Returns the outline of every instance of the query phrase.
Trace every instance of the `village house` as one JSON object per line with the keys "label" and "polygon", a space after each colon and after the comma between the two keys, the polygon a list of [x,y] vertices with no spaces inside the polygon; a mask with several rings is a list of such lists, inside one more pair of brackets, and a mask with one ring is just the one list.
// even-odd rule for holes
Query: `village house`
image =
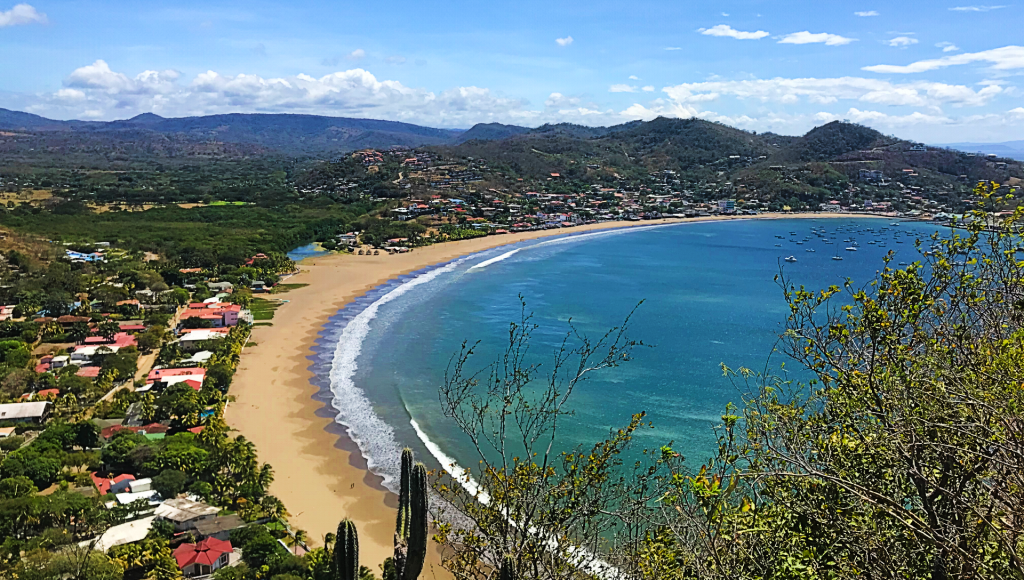
{"label": "village house", "polygon": [[44,422],[50,413],[51,407],[51,403],[44,401],[39,402],[13,403],[4,404],[0,404],[0,421],[9,421],[22,423],[35,423],[40,424]]}
{"label": "village house", "polygon": [[161,503],[153,514],[174,524],[175,531],[179,532],[195,528],[198,523],[214,520],[220,510],[216,507],[188,498],[170,498]]}
{"label": "village house", "polygon": [[146,385],[137,389],[137,392],[145,392],[151,390],[158,382],[168,386],[181,382],[186,382],[196,390],[200,390],[206,374],[206,369],[198,367],[185,367],[187,368],[153,369],[147,376]]}
{"label": "village house", "polygon": [[213,538],[208,538],[196,543],[184,543],[175,548],[173,555],[184,576],[189,577],[207,576],[220,569],[228,566],[233,549],[230,542]]}
{"label": "village house", "polygon": [[202,348],[203,344],[210,341],[223,339],[227,333],[222,331],[229,330],[225,328],[216,328],[212,329],[201,329],[188,331],[179,338],[178,344],[181,349],[186,352],[193,352]]}
{"label": "village house", "polygon": [[186,320],[194,318],[208,321],[212,324],[214,328],[232,327],[238,324],[242,309],[240,305],[227,303],[218,302],[204,303],[190,303],[185,311],[179,316],[183,325]]}

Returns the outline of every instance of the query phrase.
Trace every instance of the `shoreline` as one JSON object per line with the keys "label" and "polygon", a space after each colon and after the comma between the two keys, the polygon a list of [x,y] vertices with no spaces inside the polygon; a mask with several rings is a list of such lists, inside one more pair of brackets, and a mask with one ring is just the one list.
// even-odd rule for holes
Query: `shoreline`
{"label": "shoreline", "polygon": [[[379,563],[391,555],[397,498],[383,487],[381,478],[368,471],[365,459],[342,425],[335,423],[329,388],[316,384],[312,370],[323,351],[316,342],[324,335],[327,323],[360,296],[396,278],[468,255],[527,240],[604,230],[660,225],[683,225],[697,222],[764,219],[898,218],[861,214],[806,213],[651,220],[632,222],[606,222],[576,227],[492,236],[426,246],[405,254],[370,256],[336,254],[306,258],[299,265],[300,271],[287,282],[309,284],[280,296],[287,301],[278,308],[270,327],[255,327],[250,341],[257,344],[246,348],[230,390],[235,399],[224,411],[228,425],[255,444],[261,461],[274,466],[275,479],[270,492],[282,500],[291,512],[290,521],[294,527],[306,530],[313,544],[321,545],[324,534],[333,532],[339,521],[348,516],[359,527],[362,561],[377,573]],[[431,550],[424,576],[448,577],[439,567],[437,550]]]}

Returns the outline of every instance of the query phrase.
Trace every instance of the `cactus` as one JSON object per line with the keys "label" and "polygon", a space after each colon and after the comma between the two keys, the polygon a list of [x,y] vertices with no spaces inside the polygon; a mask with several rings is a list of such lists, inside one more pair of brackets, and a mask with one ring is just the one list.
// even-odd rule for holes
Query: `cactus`
{"label": "cactus", "polygon": [[503,558],[500,570],[500,580],[516,580],[516,575],[514,569],[514,565],[511,556],[505,555]]}
{"label": "cactus", "polygon": [[333,580],[358,580],[360,571],[359,558],[358,535],[355,525],[351,520],[345,519],[339,525],[337,531],[333,554]]}
{"label": "cactus", "polygon": [[425,466],[419,463],[413,464],[412,450],[406,449],[402,451],[399,502],[395,537],[394,564],[398,580],[415,580],[422,570],[426,556],[428,500],[427,487],[427,474]]}

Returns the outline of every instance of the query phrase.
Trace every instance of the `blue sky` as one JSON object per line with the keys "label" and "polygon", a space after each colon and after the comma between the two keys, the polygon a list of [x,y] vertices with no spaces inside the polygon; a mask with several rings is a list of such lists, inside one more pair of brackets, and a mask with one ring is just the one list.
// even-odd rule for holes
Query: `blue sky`
{"label": "blue sky", "polygon": [[1024,139],[1024,49],[1022,5],[972,4],[970,0],[854,1],[605,2],[335,2],[74,2],[38,0],[17,4],[0,0],[0,106],[58,118],[117,119],[145,112],[174,116],[235,112],[291,112],[388,119],[442,127],[466,128],[479,121],[532,125],[564,121],[598,126],[658,116],[701,117],[752,130],[796,134],[833,119],[849,119],[891,133],[932,143]]}

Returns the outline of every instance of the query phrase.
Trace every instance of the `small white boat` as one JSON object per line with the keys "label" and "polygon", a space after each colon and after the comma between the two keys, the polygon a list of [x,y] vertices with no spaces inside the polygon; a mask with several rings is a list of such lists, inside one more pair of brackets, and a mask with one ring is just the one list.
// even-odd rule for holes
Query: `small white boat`
{"label": "small white boat", "polygon": [[847,251],[857,251],[857,248],[852,246],[844,248]]}
{"label": "small white boat", "polygon": [[804,251],[809,252],[815,252],[815,250],[813,249],[807,249]]}
{"label": "small white boat", "polygon": [[797,262],[797,260],[794,255],[793,257],[792,255],[784,259],[785,262],[794,263],[792,262]]}
{"label": "small white boat", "polygon": [[832,257],[832,260],[835,260],[840,261],[844,259],[841,256],[837,255]]}

